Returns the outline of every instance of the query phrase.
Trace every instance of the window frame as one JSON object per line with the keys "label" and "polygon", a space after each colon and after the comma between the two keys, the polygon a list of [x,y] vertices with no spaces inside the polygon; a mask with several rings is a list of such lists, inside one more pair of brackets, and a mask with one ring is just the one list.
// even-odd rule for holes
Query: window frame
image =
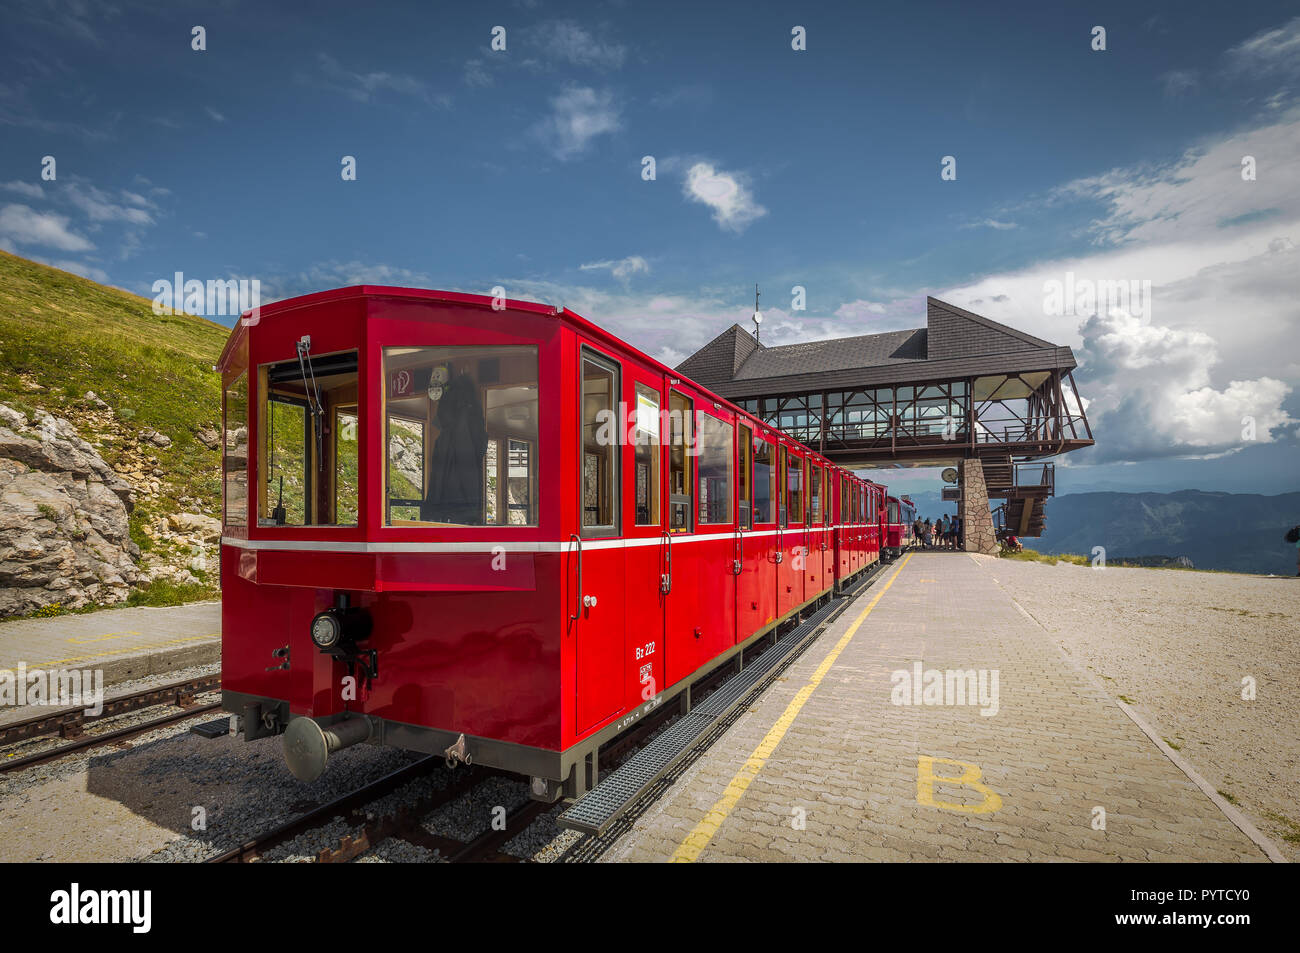
{"label": "window frame", "polygon": [[[622,425],[618,418],[622,394],[623,368],[621,361],[584,343],[579,347],[577,383],[577,449],[578,453],[577,506],[578,534],[583,538],[620,537],[623,517],[622,508]],[[586,525],[585,518],[586,469],[585,465],[586,445],[583,437],[586,370],[588,362],[609,372],[612,377],[610,391],[612,406],[609,410],[615,415],[615,441],[609,454],[613,471],[610,475],[612,498],[610,502],[610,510],[613,520],[612,524]]]}

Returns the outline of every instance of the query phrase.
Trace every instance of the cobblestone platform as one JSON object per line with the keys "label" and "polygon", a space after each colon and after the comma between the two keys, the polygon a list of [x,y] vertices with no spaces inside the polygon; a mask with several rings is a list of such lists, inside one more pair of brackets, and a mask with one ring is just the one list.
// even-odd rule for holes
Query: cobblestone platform
{"label": "cobblestone platform", "polygon": [[[1268,861],[1266,850],[1227,816],[1233,809],[1212,799],[1166,752],[1003,591],[974,557],[958,553],[915,553],[881,576],[747,712],[603,853],[602,860],[665,861]],[[951,671],[985,675],[985,703],[943,692],[947,678],[919,704],[900,704],[903,689],[933,678]]]}
{"label": "cobblestone platform", "polygon": [[105,685],[220,660],[220,603],[212,602],[173,607],[141,607],[105,610],[92,613],[64,615],[46,619],[28,619],[0,624],[0,670],[16,670],[21,662],[28,668],[103,669]]}

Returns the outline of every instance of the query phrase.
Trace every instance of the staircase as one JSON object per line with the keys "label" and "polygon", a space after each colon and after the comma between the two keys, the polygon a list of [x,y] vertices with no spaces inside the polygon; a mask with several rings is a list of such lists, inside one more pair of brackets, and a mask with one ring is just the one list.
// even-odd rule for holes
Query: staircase
{"label": "staircase", "polygon": [[1007,531],[1019,537],[1041,537],[1046,525],[1045,514],[1045,501],[1054,495],[1054,465],[1049,463],[1016,463],[1007,455],[982,458],[987,493],[990,499],[1002,499],[1006,501],[1001,509],[1003,522]]}

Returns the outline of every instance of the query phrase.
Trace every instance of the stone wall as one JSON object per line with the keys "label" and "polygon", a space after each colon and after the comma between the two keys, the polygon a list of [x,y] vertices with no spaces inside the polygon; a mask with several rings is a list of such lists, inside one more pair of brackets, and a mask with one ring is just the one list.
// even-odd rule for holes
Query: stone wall
{"label": "stone wall", "polygon": [[1000,549],[995,533],[981,461],[973,459],[959,461],[959,488],[958,515],[964,526],[964,551],[996,556]]}

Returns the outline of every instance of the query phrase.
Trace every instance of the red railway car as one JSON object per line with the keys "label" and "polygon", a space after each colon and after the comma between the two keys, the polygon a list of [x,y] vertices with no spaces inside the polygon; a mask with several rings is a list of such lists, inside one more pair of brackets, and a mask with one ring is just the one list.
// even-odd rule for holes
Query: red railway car
{"label": "red railway car", "polygon": [[888,558],[895,559],[912,544],[913,526],[916,516],[915,506],[909,498],[888,496],[885,520],[885,551]]}
{"label": "red railway car", "polygon": [[363,285],[276,302],[240,319],[222,354],[224,527],[222,543],[223,700],[247,740],[283,733],[288,767],[303,781],[319,776],[331,752],[358,742],[393,745],[529,775],[535,798],[581,795],[595,778],[598,747],[709,672],[823,600],[881,558],[886,488],[864,481],[564,308],[451,293]]}

